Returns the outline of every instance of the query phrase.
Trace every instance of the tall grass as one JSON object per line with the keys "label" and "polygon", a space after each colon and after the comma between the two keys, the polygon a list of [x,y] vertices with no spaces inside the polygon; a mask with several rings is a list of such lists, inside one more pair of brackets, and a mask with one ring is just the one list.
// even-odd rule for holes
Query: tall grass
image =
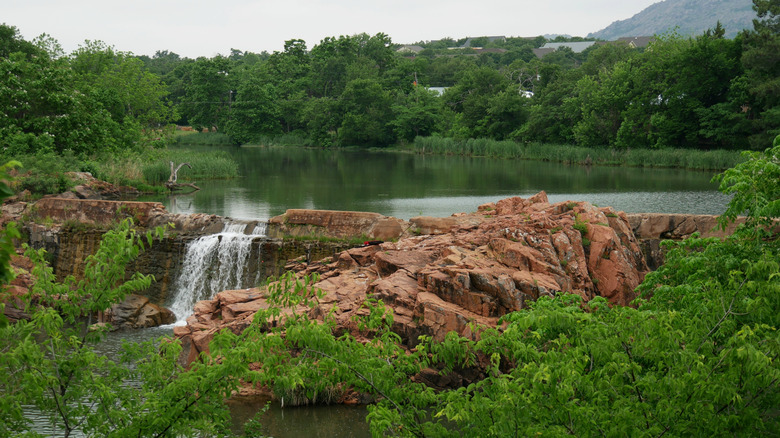
{"label": "tall grass", "polygon": [[158,156],[142,164],[140,168],[144,181],[153,185],[158,185],[167,181],[170,175],[170,162],[177,166],[181,163],[188,163],[192,168],[182,167],[177,176],[180,181],[191,181],[213,179],[225,179],[238,177],[238,164],[226,151],[197,151],[182,149],[168,149],[162,151]]}
{"label": "tall grass", "polygon": [[225,179],[239,176],[238,164],[227,152],[208,148],[201,148],[201,150],[175,149],[150,149],[143,152],[133,151],[113,152],[91,157],[78,157],[68,151],[64,154],[47,153],[20,155],[9,155],[0,153],[0,163],[15,160],[21,162],[23,167],[13,172],[15,179],[11,184],[15,191],[29,190],[33,197],[67,191],[76,184],[67,172],[90,172],[95,178],[120,186],[131,186],[145,192],[162,192],[166,190],[163,185],[169,178],[171,160],[177,165],[185,162],[190,164],[191,168],[183,167],[178,174],[179,181],[193,181],[211,179]]}
{"label": "tall grass", "polygon": [[733,166],[742,160],[740,152],[724,150],[703,151],[690,149],[629,149],[625,150],[588,148],[578,146],[535,143],[519,143],[512,141],[500,141],[485,139],[474,139],[462,140],[438,137],[417,137],[411,145],[412,151],[422,154],[479,156],[495,158],[536,160],[569,163],[639,167],[656,167],[679,168],[702,170],[724,170]]}
{"label": "tall grass", "polygon": [[218,132],[207,132],[209,133],[186,131],[177,131],[173,141],[173,145],[187,145],[210,146],[226,146],[235,145],[228,135]]}
{"label": "tall grass", "polygon": [[246,146],[292,146],[305,147],[314,146],[314,143],[306,136],[293,133],[288,133],[272,136],[261,136],[245,145]]}

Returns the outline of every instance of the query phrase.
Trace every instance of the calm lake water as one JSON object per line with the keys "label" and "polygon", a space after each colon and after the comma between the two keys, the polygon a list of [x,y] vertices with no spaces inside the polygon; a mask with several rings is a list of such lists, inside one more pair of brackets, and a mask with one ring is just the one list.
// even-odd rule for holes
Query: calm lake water
{"label": "calm lake water", "polygon": [[481,204],[513,196],[527,197],[545,189],[552,202],[571,200],[584,201],[629,212],[645,212],[721,214],[729,198],[717,192],[717,186],[709,181],[714,173],[674,169],[650,169],[567,165],[534,161],[508,160],[446,156],[425,156],[402,153],[361,151],[339,151],[293,148],[224,148],[239,162],[241,178],[221,181],[195,181],[203,189],[195,193],[170,197],[146,197],[142,199],[163,202],[168,210],[175,213],[206,213],[242,219],[267,219],[293,208],[305,208],[375,212],[404,219],[420,215],[442,217],[461,212],[473,212]]}

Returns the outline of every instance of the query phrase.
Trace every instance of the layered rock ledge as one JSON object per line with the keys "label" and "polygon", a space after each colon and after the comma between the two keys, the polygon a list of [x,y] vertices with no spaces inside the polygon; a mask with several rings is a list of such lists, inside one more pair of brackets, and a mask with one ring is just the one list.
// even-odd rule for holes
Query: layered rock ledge
{"label": "layered rock ledge", "polygon": [[[586,203],[562,203],[550,205],[542,194],[528,199],[513,198],[481,206],[478,212],[442,218],[416,217],[406,221],[373,213],[294,209],[268,221],[268,238],[257,238],[246,268],[256,270],[259,278],[280,274],[287,269],[323,273],[323,290],[335,281],[364,283],[362,295],[381,294],[389,303],[398,301],[396,313],[419,321],[427,313],[432,319],[434,303],[438,298],[457,308],[442,307],[444,315],[459,315],[459,322],[484,318],[491,323],[497,316],[543,293],[574,292],[586,298],[602,294],[617,304],[631,301],[631,286],[619,291],[611,283],[625,281],[626,274],[606,275],[603,271],[609,264],[624,266],[605,253],[612,247],[630,248],[629,252],[619,251],[615,257],[634,261],[639,279],[648,268],[655,269],[662,261],[661,239],[682,239],[695,232],[718,237],[732,233],[734,225],[725,231],[715,229],[717,216],[649,213],[623,215],[609,208],[596,208]],[[170,301],[172,286],[179,271],[187,243],[200,236],[220,232],[230,219],[208,214],[181,215],[168,213],[161,203],[89,199],[62,195],[33,202],[5,202],[1,222],[21,221],[26,240],[32,247],[48,249],[57,278],[81,273],[86,257],[96,250],[103,232],[118,220],[129,216],[142,228],[174,223],[174,232],[141,255],[128,269],[154,275],[157,281],[143,295],[158,307]],[[389,241],[378,247],[352,249],[355,239]],[[416,339],[415,333],[432,333],[440,330],[409,325],[408,339]],[[219,302],[254,302],[243,295],[230,294],[230,298],[214,298]],[[604,225],[613,230],[618,240],[602,244]],[[344,240],[287,239],[298,236],[340,238]],[[334,267],[316,260],[329,256]],[[209,331],[216,326],[209,321],[202,329]],[[340,294],[356,294],[351,286]],[[229,320],[246,312],[231,312]],[[645,265],[635,257],[643,254]],[[583,236],[591,245],[582,245]],[[413,261],[403,259],[412,253]],[[20,277],[18,287],[25,290]],[[592,256],[601,251],[601,259]]]}
{"label": "layered rock ledge", "polygon": [[[450,330],[473,339],[472,323],[494,325],[502,315],[524,308],[529,300],[564,293],[577,294],[586,301],[600,295],[617,305],[628,305],[636,296],[634,291],[649,270],[626,215],[609,207],[598,208],[586,202],[549,203],[545,192],[526,199],[512,198],[481,206],[477,212],[445,218],[413,218],[397,240],[342,251],[331,258],[312,263],[301,262],[292,266],[301,274],[320,274],[317,286],[326,294],[311,316],[323,315],[335,305],[337,322],[343,329],[350,329],[354,316],[364,311],[362,304],[368,297],[379,298],[395,312],[394,329],[410,347],[424,334],[441,340]],[[255,312],[267,306],[263,288],[221,292],[212,300],[198,302],[186,325],[175,329],[175,334],[183,341],[187,361],[194,360],[200,352],[208,352],[208,342],[217,331],[227,327],[237,333],[249,325]]]}

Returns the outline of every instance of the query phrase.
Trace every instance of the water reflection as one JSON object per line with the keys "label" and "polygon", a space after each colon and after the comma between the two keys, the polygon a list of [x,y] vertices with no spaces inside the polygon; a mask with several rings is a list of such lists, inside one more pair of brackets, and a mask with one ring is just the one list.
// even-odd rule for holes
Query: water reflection
{"label": "water reflection", "polygon": [[[366,406],[345,406],[341,405],[288,407],[283,408],[277,403],[272,403],[267,411],[261,416],[262,432],[268,436],[276,438],[320,437],[349,438],[371,437],[366,419],[367,411]],[[125,330],[108,333],[102,341],[94,346],[94,350],[100,355],[104,355],[113,360],[118,360],[122,350],[122,342],[144,342],[173,334],[173,324],[160,327],[136,330]],[[232,428],[238,437],[242,434],[244,423],[255,416],[257,412],[263,408],[268,400],[260,399],[240,399],[228,401],[233,424]],[[64,437],[64,430],[51,424],[48,418],[35,408],[31,406],[24,409],[25,416],[33,420],[32,431],[41,435],[49,437]],[[85,435],[77,430],[70,435],[75,438],[81,438]],[[129,385],[141,384],[138,382],[124,382]]]}
{"label": "water reflection", "polygon": [[417,215],[448,216],[453,213],[476,211],[477,206],[511,196],[527,196],[545,189],[552,200],[583,200],[629,212],[647,212],[721,214],[729,198],[717,192],[710,173],[677,169],[650,169],[572,166],[545,162],[441,156],[423,156],[400,153],[360,151],[336,151],[287,148],[229,148],[230,153],[239,161],[242,178],[226,181],[197,181],[203,190],[193,194],[174,198],[146,198],[163,202],[171,213],[208,213],[244,219],[267,219],[291,208],[307,208],[364,211],[371,211],[406,219]]}
{"label": "water reflection", "polygon": [[[278,403],[270,405],[268,411],[263,414],[260,420],[263,426],[262,433],[275,438],[296,438],[300,437],[323,438],[362,438],[371,436],[368,424],[366,420],[367,410],[365,406],[348,406],[342,405],[287,407],[283,408]],[[239,435],[243,430],[241,425],[254,417],[257,412],[265,406],[265,400],[255,400],[253,401],[233,401],[229,403],[231,414],[235,425],[234,432]]]}

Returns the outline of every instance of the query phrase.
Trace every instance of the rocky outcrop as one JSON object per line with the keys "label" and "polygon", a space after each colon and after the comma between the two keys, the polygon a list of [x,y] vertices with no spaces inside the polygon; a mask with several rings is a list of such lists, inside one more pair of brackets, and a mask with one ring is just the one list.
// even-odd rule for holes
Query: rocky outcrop
{"label": "rocky outcrop", "polygon": [[15,277],[3,290],[0,294],[5,305],[3,309],[4,315],[12,322],[23,320],[29,320],[30,316],[25,309],[25,303],[24,296],[28,294],[29,290],[33,287],[34,281],[32,274],[33,264],[31,260],[25,257],[17,255],[12,255],[10,262],[10,266],[14,273]]}
{"label": "rocky outcrop", "polygon": [[[329,259],[297,265],[301,274],[318,273],[320,277],[316,286],[326,293],[311,316],[322,315],[337,305],[334,315],[340,328],[348,330],[354,325],[354,317],[366,311],[362,305],[369,296],[380,299],[394,310],[394,329],[411,347],[423,333],[440,340],[451,331],[470,338],[476,337],[473,323],[494,326],[502,315],[524,308],[528,301],[563,293],[577,294],[586,301],[600,295],[617,305],[627,305],[636,297],[634,290],[648,270],[626,215],[609,208],[598,208],[583,202],[550,204],[543,192],[527,199],[513,198],[482,206],[477,213],[454,216],[445,221],[423,220],[412,221],[411,234],[396,241],[346,250]],[[184,343],[188,360],[207,350],[208,342],[216,331],[226,327],[238,333],[248,325],[257,309],[267,306],[263,288],[221,292],[215,299],[198,303],[186,326],[176,328],[175,333]],[[425,230],[434,234],[414,235]]]}
{"label": "rocky outcrop", "polygon": [[94,178],[90,172],[69,172],[65,174],[77,185],[68,192],[58,195],[58,197],[99,200],[100,199],[118,199],[124,197],[132,197],[137,196],[141,193],[135,188],[126,186],[119,186]]}
{"label": "rocky outcrop", "polygon": [[390,240],[399,238],[405,230],[405,222],[399,219],[385,216],[376,213],[341,211],[297,209],[290,209],[284,214],[270,219],[267,231],[269,237],[325,236],[339,238],[364,237],[369,240]]}
{"label": "rocky outcrop", "polygon": [[86,225],[110,225],[124,218],[132,218],[140,226],[145,227],[151,224],[152,219],[165,213],[164,207],[161,203],[147,202],[119,202],[95,199],[77,199],[55,198],[42,198],[35,203],[32,212],[35,217],[57,223],[69,222],[75,222]]}
{"label": "rocky outcrop", "polygon": [[114,329],[133,329],[153,327],[176,322],[176,317],[170,310],[159,306],[151,302],[147,297],[131,294],[126,297],[121,303],[116,304],[106,311],[102,322],[111,324]]}
{"label": "rocky outcrop", "polygon": [[712,237],[723,238],[733,233],[737,226],[744,223],[744,218],[739,218],[733,223],[727,226],[725,230],[718,226],[718,216],[709,215],[665,214],[649,213],[627,214],[632,230],[639,242],[649,268],[655,271],[664,261],[664,252],[660,244],[662,240],[682,240],[697,232],[703,237]]}
{"label": "rocky outcrop", "polygon": [[[292,210],[272,220],[268,228],[270,236],[336,237],[344,240],[259,238],[253,244],[247,266],[260,279],[289,270],[321,273],[323,290],[340,288],[331,302],[361,303],[366,295],[377,296],[394,306],[397,317],[396,329],[411,341],[421,334],[434,334],[454,330],[467,333],[469,320],[493,324],[498,316],[523,307],[527,300],[563,292],[575,293],[587,300],[599,294],[616,304],[627,304],[633,297],[633,289],[648,267],[642,262],[643,252],[651,268],[656,268],[663,256],[658,244],[664,238],[684,238],[695,231],[721,236],[731,232],[714,234],[715,216],[628,214],[577,202],[550,204],[542,194],[526,199],[512,198],[481,206],[477,212],[444,218],[416,217],[407,222],[375,213]],[[105,229],[123,217],[132,217],[142,228],[174,223],[174,231],[143,253],[129,269],[154,275],[157,281],[143,295],[156,305],[167,303],[188,242],[202,235],[221,232],[227,219],[207,214],[177,215],[168,213],[160,203],[125,202],[79,199],[47,198],[32,204],[21,202],[3,204],[3,221],[27,219],[22,228],[32,246],[48,249],[57,276],[80,275],[85,258],[94,252]],[[352,248],[355,238],[388,242],[364,248]],[[230,310],[230,320],[241,319],[242,311]],[[348,318],[350,310],[345,306],[342,313]],[[222,314],[218,305],[214,314]]]}

